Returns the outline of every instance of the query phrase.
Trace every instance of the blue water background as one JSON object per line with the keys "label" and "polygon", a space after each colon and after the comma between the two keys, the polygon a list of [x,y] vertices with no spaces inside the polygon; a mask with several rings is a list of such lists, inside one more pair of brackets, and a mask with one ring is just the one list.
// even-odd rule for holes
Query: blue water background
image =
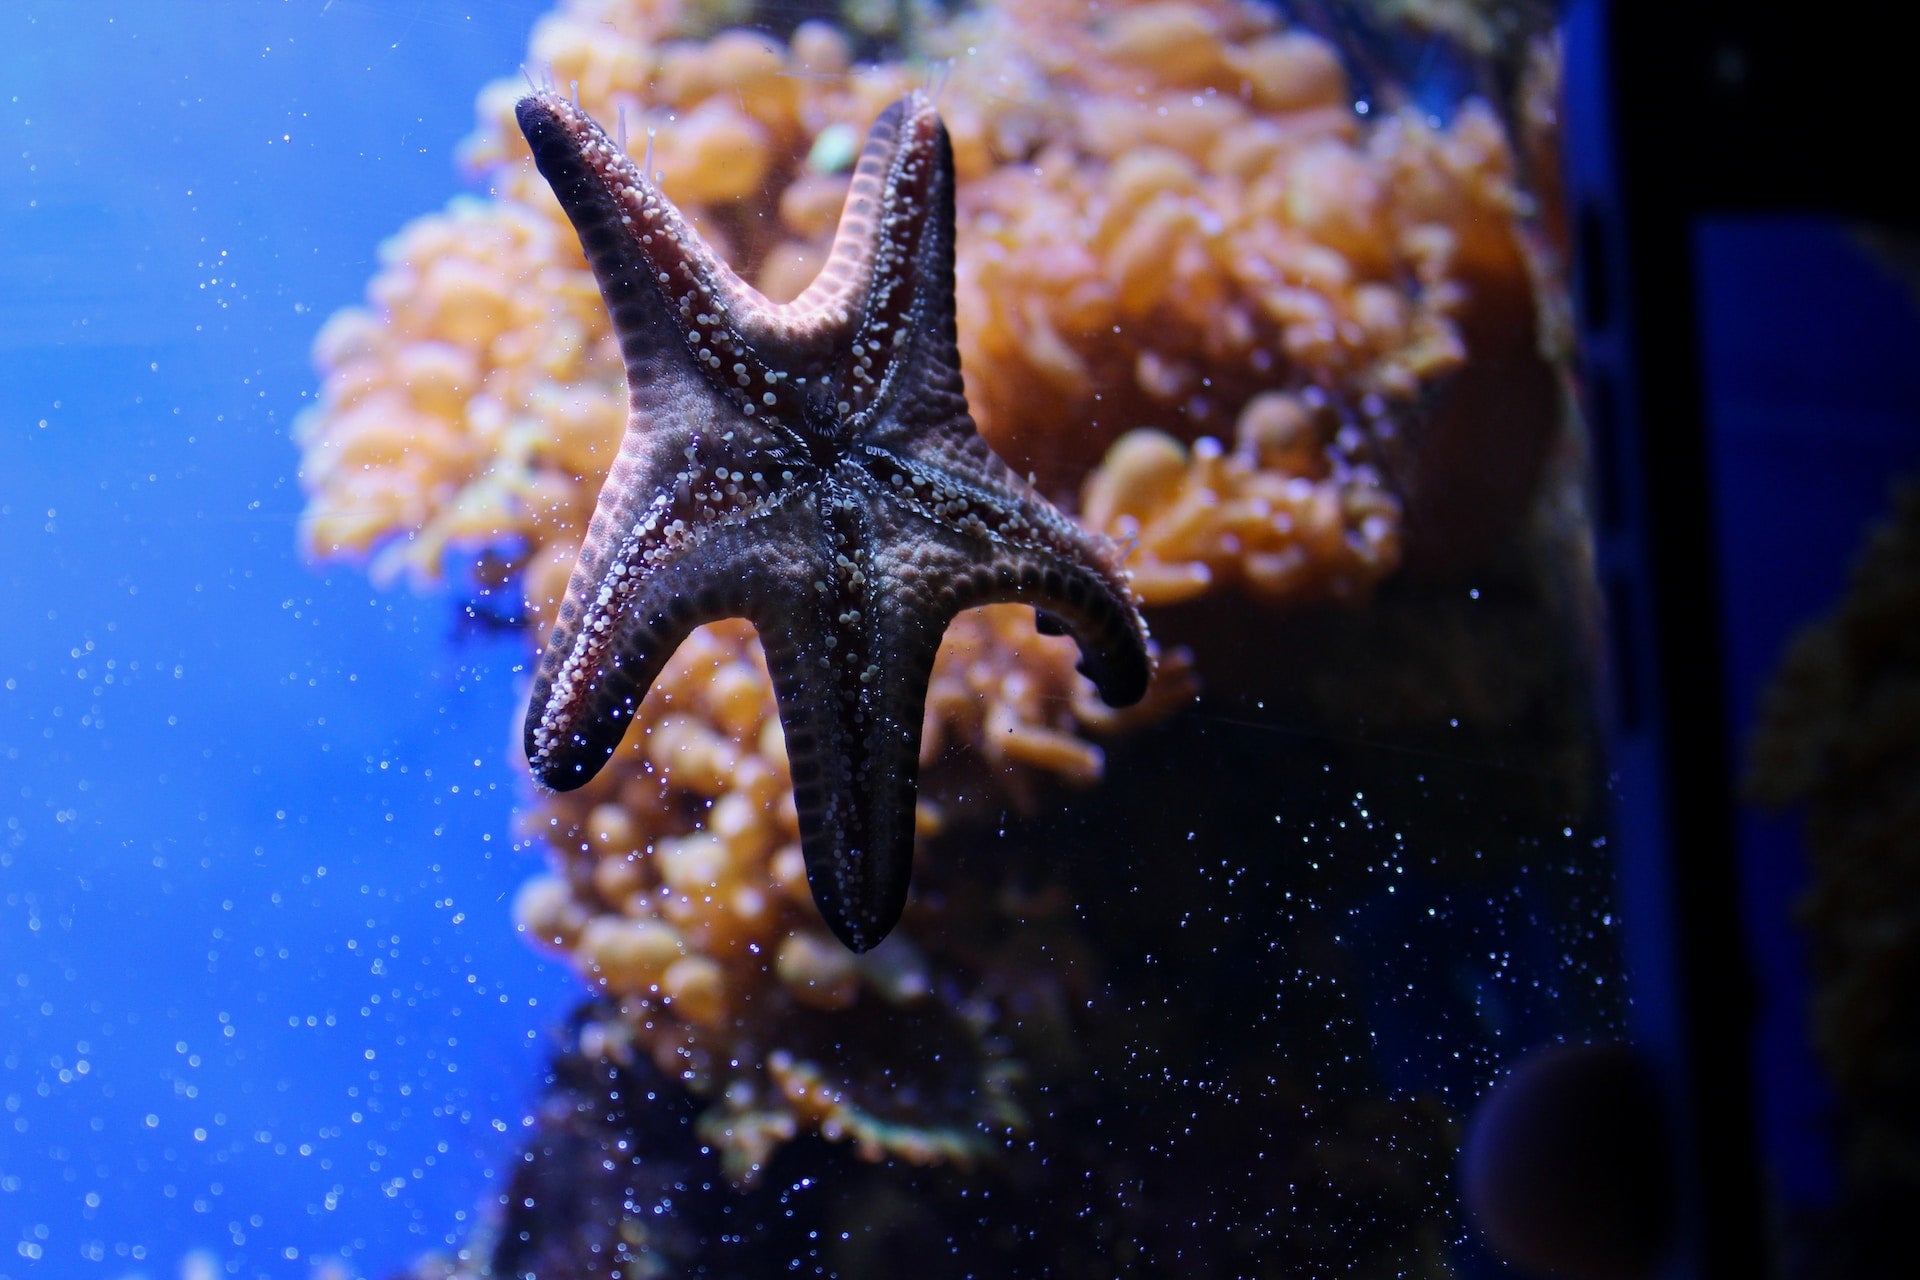
{"label": "blue water background", "polygon": [[511,929],[507,903],[538,857],[510,846],[519,642],[459,633],[450,600],[374,590],[354,567],[307,564],[296,550],[297,460],[288,430],[316,387],[307,348],[325,317],[361,296],[381,240],[462,188],[453,156],[482,83],[517,71],[539,3],[355,2],[92,3],[8,1],[0,7],[0,879],[0,1277],[173,1276],[200,1249],[233,1274],[304,1277],[328,1257],[377,1276],[465,1231],[538,1083],[546,1035],[574,992],[570,977],[533,956]]}

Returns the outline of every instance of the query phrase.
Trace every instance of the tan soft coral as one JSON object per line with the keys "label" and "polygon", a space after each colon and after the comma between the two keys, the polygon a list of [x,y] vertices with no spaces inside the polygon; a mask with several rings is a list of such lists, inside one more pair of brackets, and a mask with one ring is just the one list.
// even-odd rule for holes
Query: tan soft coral
{"label": "tan soft coral", "polygon": [[1136,590],[1148,606],[1184,603],[1227,584],[1268,599],[1358,598],[1395,566],[1399,556],[1400,505],[1364,457],[1365,443],[1356,426],[1342,426],[1327,400],[1310,389],[1305,394],[1266,391],[1243,407],[1231,452],[1207,436],[1191,446],[1153,429],[1137,429],[1120,439],[1083,489],[1083,514],[1088,523],[1136,545],[1130,561]]}
{"label": "tan soft coral", "polygon": [[[1117,439],[1138,428],[1230,442],[1251,402],[1270,391],[1319,388],[1341,404],[1318,441],[1327,461],[1297,470],[1251,462],[1254,470],[1290,480],[1364,461],[1335,438],[1353,420],[1392,431],[1420,395],[1462,365],[1478,280],[1508,280],[1527,295],[1508,142],[1489,112],[1471,105],[1445,130],[1393,113],[1372,124],[1355,114],[1336,54],[1318,38],[1282,29],[1263,8],[1214,0],[1121,6],[1089,24],[1079,4],[994,4],[928,34],[930,49],[956,59],[940,95],[960,170],[957,279],[963,359],[972,407],[988,440],[1057,498],[1068,499]],[[387,540],[378,568],[438,572],[446,552],[492,539],[536,567],[526,580],[531,602],[552,598],[617,430],[619,372],[589,274],[511,119],[518,83],[488,87],[467,159],[490,178],[500,199],[416,224],[392,247],[367,309],[339,322],[360,336],[351,353],[323,341],[318,353],[328,376],[320,409],[306,420],[309,545],[322,554],[363,554]],[[820,24],[803,24],[785,45],[742,31],[698,41],[676,37],[680,5],[602,0],[565,6],[536,27],[530,64],[576,90],[590,113],[624,123],[631,152],[651,155],[667,191],[738,269],[777,296],[792,296],[818,267],[845,189],[844,167],[869,119],[917,78],[900,66],[853,66],[844,37]],[[1297,544],[1301,556],[1330,550],[1337,563],[1275,578],[1269,539],[1239,568],[1217,563],[1207,581],[1292,599],[1308,584],[1358,596],[1398,564],[1395,496],[1358,504],[1334,481],[1346,539]],[[406,352],[447,340],[470,356],[452,390],[417,390]],[[326,465],[335,436],[365,437],[374,464]],[[1142,538],[1143,581],[1157,575],[1153,544]],[[1215,560],[1235,543],[1222,532]]]}
{"label": "tan soft coral", "polygon": [[[975,413],[994,447],[1064,498],[1132,431],[1157,433],[1113,452],[1111,464],[1132,467],[1174,438],[1189,448],[1187,483],[1161,492],[1179,507],[1150,513],[1129,504],[1122,525],[1084,493],[1087,522],[1138,542],[1134,568],[1150,601],[1167,602],[1225,588],[1276,600],[1362,596],[1400,562],[1401,497],[1381,482],[1382,458],[1424,394],[1464,365],[1467,329],[1483,299],[1503,301],[1502,281],[1528,293],[1510,148],[1492,113],[1472,103],[1444,130],[1407,114],[1385,113],[1372,125],[1352,110],[1345,75],[1331,47],[1311,36],[1279,29],[1269,12],[1230,3],[1159,3],[1118,7],[1085,26],[1055,5],[996,6],[955,25],[950,44],[994,52],[959,64],[950,111],[963,170],[958,276],[963,360]],[[1277,392],[1318,394],[1309,432],[1280,453],[1249,442]],[[970,74],[1012,82],[1013,94],[968,93]],[[1096,492],[1123,483],[1092,478]]]}
{"label": "tan soft coral", "polygon": [[[1257,5],[1218,0],[1110,6],[1096,19],[1070,0],[988,4],[924,33],[928,52],[953,59],[938,94],[957,162],[959,331],[970,400],[984,435],[1048,492],[1130,546],[1137,587],[1149,606],[1232,592],[1267,600],[1361,599],[1401,561],[1402,503],[1387,463],[1414,405],[1462,366],[1484,281],[1507,278],[1517,211],[1504,135],[1474,108],[1445,129],[1400,116],[1360,117],[1334,50]],[[1019,1116],[995,1011],[1013,984],[1049,981],[977,946],[1017,911],[990,892],[943,892],[943,840],[922,839],[914,902],[895,940],[856,960],[822,928],[805,886],[780,731],[757,643],[744,622],[701,629],[669,663],[609,767],[580,792],[536,798],[524,823],[554,863],[520,895],[516,918],[611,1002],[585,1042],[610,1056],[640,1054],[714,1103],[702,1130],[746,1180],[777,1144],[806,1129],[849,1141],[870,1158],[971,1159]],[[310,551],[429,579],[464,561],[519,585],[530,636],[543,635],[622,428],[622,374],[593,278],[511,119],[518,81],[486,88],[465,158],[493,192],[418,221],[387,246],[366,307],[337,315],[315,344],[326,385],[300,426]],[[901,65],[855,66],[842,34],[809,22],[784,42],[740,31],[694,40],[673,0],[572,0],[537,25],[529,61],[624,135],[694,224],[771,297],[793,296],[823,261],[861,134],[886,103],[925,78]],[[1094,783],[1105,767],[1095,736],[1144,724],[1192,697],[1192,672],[1172,653],[1142,707],[1114,714],[1075,671],[1072,643],[1038,634],[1029,610],[1007,607],[964,613],[952,626],[931,681],[924,738],[922,836],[962,824],[970,805],[1036,804],[1050,785]]]}
{"label": "tan soft coral", "polygon": [[593,498],[577,477],[605,471],[623,426],[621,382],[603,308],[574,239],[551,220],[517,204],[468,200],[413,224],[382,248],[383,270],[369,289],[370,308],[341,311],[326,324],[315,344],[315,357],[328,374],[318,407],[302,417],[296,430],[309,502],[303,518],[303,540],[320,557],[370,557],[377,580],[409,569],[418,580],[437,578],[448,555],[576,540]]}
{"label": "tan soft coral", "polygon": [[[577,792],[548,796],[527,815],[524,829],[556,853],[556,872],[527,882],[514,906],[519,926],[616,1002],[621,1017],[590,1030],[596,1049],[619,1056],[644,1052],[658,1069],[722,1105],[708,1125],[736,1178],[755,1176],[772,1136],[791,1136],[797,1123],[855,1143],[870,1157],[952,1158],[977,1146],[976,1127],[1015,1114],[1003,1084],[1008,1072],[978,1022],[940,1015],[926,959],[904,937],[857,959],[826,931],[812,905],[800,852],[783,739],[758,642],[748,624],[737,621],[700,628],[676,653],[645,700],[627,738],[607,768]],[[987,756],[1080,779],[1099,774],[1099,757],[1040,704],[1074,698],[1071,642],[1034,633],[1029,611],[1003,606],[970,614],[952,629],[935,669],[934,700],[965,705],[957,714],[930,711],[929,762],[957,735]],[[928,1124],[894,1117],[787,1045],[836,1039],[832,1017],[865,1001],[933,1022],[969,1043],[954,1059],[980,1067],[962,1088],[975,1110]],[[925,834],[940,826],[934,806],[923,802],[918,823]]]}

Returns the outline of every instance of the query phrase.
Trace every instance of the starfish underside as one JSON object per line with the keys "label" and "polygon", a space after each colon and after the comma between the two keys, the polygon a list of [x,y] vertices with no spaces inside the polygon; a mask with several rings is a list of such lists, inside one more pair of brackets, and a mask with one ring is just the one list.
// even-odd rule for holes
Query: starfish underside
{"label": "starfish underside", "polygon": [[773,305],[722,263],[653,184],[578,106],[548,92],[522,99],[517,115],[538,166],[577,230],[621,343],[631,412],[533,685],[524,742],[535,779],[558,791],[582,786],[606,764],[666,660],[695,626],[744,615],[761,635],[785,734],[809,885],[824,920],[853,951],[868,951],[890,932],[905,904],[912,857],[918,757],[928,678],[946,625],[962,608],[1009,600],[1032,604],[1045,631],[1072,634],[1082,653],[1080,667],[1110,705],[1130,705],[1143,695],[1151,672],[1146,633],[1114,545],[1074,524],[1010,471],[979,437],[964,400],[955,335],[953,167],[945,128],[927,99],[914,93],[880,115],[858,162],[830,256],[819,276],[794,302]]}

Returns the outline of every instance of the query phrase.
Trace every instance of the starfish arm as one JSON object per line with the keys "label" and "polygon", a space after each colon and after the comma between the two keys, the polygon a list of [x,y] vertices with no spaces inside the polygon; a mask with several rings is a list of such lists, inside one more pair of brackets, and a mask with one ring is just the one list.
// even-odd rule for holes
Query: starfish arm
{"label": "starfish arm", "polygon": [[[1151,671],[1146,634],[1115,544],[1064,517],[990,451],[967,410],[960,364],[954,303],[954,180],[950,143],[932,105],[916,94],[895,104],[875,127],[864,163],[881,176],[875,195],[881,212],[866,220],[867,268],[876,279],[843,381],[867,468],[878,483],[929,519],[933,529],[922,536],[965,551],[954,572],[971,583],[985,570],[992,590],[975,591],[971,604],[1015,600],[1034,604],[1043,624],[1070,633],[1082,651],[1081,667],[1110,706],[1130,705],[1143,696]],[[842,236],[852,220],[853,196]]]}
{"label": "starfish arm", "polygon": [[[917,92],[895,103],[877,121],[854,182],[827,268],[793,306],[806,302],[816,288],[848,299],[854,310],[828,377],[837,392],[837,411],[857,437],[886,415],[902,426],[909,416],[944,440],[973,432],[960,385],[954,309],[954,168],[949,136],[930,102]],[[929,397],[925,412],[902,416],[901,403]],[[918,380],[922,372],[932,377],[931,386]]]}
{"label": "starfish arm", "polygon": [[1015,601],[1033,606],[1038,629],[1044,633],[1069,635],[1081,651],[1077,669],[1091,681],[1102,700],[1111,707],[1126,707],[1141,701],[1154,674],[1148,634],[1114,548],[1104,539],[1070,526],[1075,536],[1071,549],[1003,544],[995,548],[993,601]]}
{"label": "starfish arm", "polygon": [[916,92],[889,105],[876,120],[856,163],[833,241],[819,274],[800,295],[779,309],[786,325],[846,332],[870,300],[886,259],[899,256],[901,239],[920,235],[918,224],[900,217],[903,208],[925,198],[929,180],[938,181],[939,174],[924,162],[946,143],[944,129],[927,98]]}
{"label": "starfish arm", "polygon": [[1130,587],[1119,549],[1110,539],[1074,524],[1018,478],[974,436],[968,447],[942,453],[938,467],[918,458],[869,447],[864,460],[868,473],[914,523],[898,544],[915,548],[912,564],[881,564],[882,573],[917,576],[950,584],[941,598],[948,619],[962,607],[1015,601],[1033,606],[1044,631],[1072,636],[1081,651],[1079,667],[1109,706],[1129,706],[1143,697],[1152,673],[1147,630]]}
{"label": "starfish arm", "polygon": [[797,440],[792,434],[804,415],[804,397],[790,380],[794,370],[818,362],[810,347],[830,347],[833,333],[789,334],[781,329],[781,312],[716,256],[708,244],[611,138],[578,106],[549,92],[522,98],[515,112],[536,164],[578,234],[619,338],[634,415],[643,420],[680,423],[692,415],[736,419],[772,439]]}
{"label": "starfish arm", "polygon": [[766,598],[749,614],[762,638],[784,730],[804,859],[815,902],[828,926],[852,950],[864,953],[888,934],[904,908],[913,857],[918,760],[927,685],[948,616],[913,583],[884,578],[887,511],[858,476],[843,474],[827,479],[803,504],[815,520],[813,538],[785,549],[788,592]]}
{"label": "starfish arm", "polygon": [[[1130,705],[1143,696],[1151,671],[1146,632],[1115,545],[1060,514],[989,449],[968,412],[961,373],[954,302],[954,177],[950,142],[931,104],[917,93],[893,105],[875,126],[838,240],[864,246],[860,264],[873,278],[862,321],[839,378],[863,462],[877,484],[930,521],[921,539],[964,549],[963,562],[949,567],[961,580],[973,583],[984,570],[993,586],[969,603],[1019,600],[1036,605],[1045,625],[1060,624],[1082,648],[1082,667],[1109,705]],[[855,204],[868,174],[877,212],[855,219]]]}
{"label": "starfish arm", "polygon": [[[737,511],[711,521],[695,538],[686,532],[650,539],[633,532],[618,538],[606,537],[604,512],[599,513],[571,577],[567,593],[534,680],[524,730],[524,747],[535,779],[553,790],[572,790],[592,779],[619,745],[644,696],[668,658],[695,627],[718,619],[749,614],[757,602],[787,593],[788,569],[777,552],[783,540],[807,536],[790,528],[798,518],[792,508],[774,502],[750,515]],[[664,513],[655,509],[641,520],[642,530]]]}

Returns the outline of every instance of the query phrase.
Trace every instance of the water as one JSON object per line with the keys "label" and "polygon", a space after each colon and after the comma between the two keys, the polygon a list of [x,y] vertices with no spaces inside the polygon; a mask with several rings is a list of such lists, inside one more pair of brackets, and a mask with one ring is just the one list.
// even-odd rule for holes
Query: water
{"label": "water", "polygon": [[298,489],[286,428],[313,388],[306,350],[320,317],[361,292],[375,243],[398,222],[448,192],[447,149],[469,125],[473,82],[514,61],[530,11],[220,4],[185,22],[178,5],[7,5],[5,147],[14,177],[5,205],[0,526],[10,607],[4,625],[4,1019],[0,1274],[169,1275],[196,1248],[257,1274],[304,1275],[313,1256],[387,1267],[459,1230],[511,1144],[541,1059],[540,1035],[570,998],[568,981],[518,944],[504,904],[526,868],[506,845],[511,788],[500,727],[512,709],[514,655],[475,638],[456,641],[448,601],[372,591],[355,573],[315,572],[294,549]]}
{"label": "water", "polygon": [[[530,796],[516,742],[532,632],[508,597],[532,570],[526,539],[455,558],[452,587],[374,586],[356,563],[303,556],[295,422],[321,391],[308,351],[323,321],[362,299],[381,241],[463,189],[453,152],[474,127],[474,94],[524,64],[538,4],[232,4],[12,5],[0,14],[0,147],[16,177],[0,200],[0,557],[11,607],[0,622],[0,1276],[386,1275],[485,1235],[522,1144],[544,1134],[542,1208],[509,1223],[576,1248],[626,1207],[658,1250],[755,1272],[877,1274],[900,1249],[935,1244],[933,1269],[1110,1255],[1155,1274],[1230,1274],[1256,1262],[1308,1272],[1476,1273],[1490,1264],[1455,1206],[1454,1153],[1470,1103],[1525,1049],[1615,1030],[1621,997],[1583,619],[1577,517],[1546,518],[1467,558],[1395,577],[1358,557],[1337,572],[1386,581],[1375,605],[1261,612],[1232,597],[1147,610],[1163,643],[1192,645],[1204,700],[1106,744],[1104,786],[1072,791],[1016,759],[984,772],[966,749],[928,769],[926,789],[956,816],[917,878],[929,900],[849,1013],[787,1006],[762,959],[740,1043],[844,1070],[889,1124],[921,1107],[967,1139],[973,1167],[864,1161],[854,1146],[801,1135],[734,1190],[719,1157],[738,1148],[693,1121],[728,1081],[758,1081],[762,1061],[703,1066],[696,1099],[659,1070],[660,1045],[599,1006],[583,1023],[618,1070],[561,1055],[578,1044],[581,977],[515,932],[513,898],[547,864],[514,815],[605,821]],[[1135,425],[1228,439],[1256,380],[1185,385],[1145,419],[1110,391],[1089,411],[1111,437]],[[1087,459],[1063,436],[1016,460],[1069,502]],[[651,1163],[611,1191],[592,1182],[599,1140],[629,1131]],[[887,972],[925,978],[936,999],[881,1001]],[[778,255],[750,224],[720,226],[740,255]],[[987,390],[975,413],[1009,422],[1022,397]],[[1547,472],[1543,508],[1578,490],[1578,474]],[[1059,694],[1034,714],[1078,734]],[[985,1116],[1004,1083],[1020,1116]]]}

